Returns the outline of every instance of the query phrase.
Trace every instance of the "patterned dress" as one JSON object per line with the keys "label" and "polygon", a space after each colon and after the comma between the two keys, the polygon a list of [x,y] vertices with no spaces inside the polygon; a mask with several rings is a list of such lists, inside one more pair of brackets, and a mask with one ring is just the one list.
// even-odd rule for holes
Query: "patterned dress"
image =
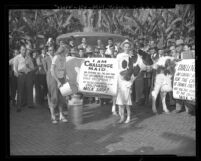
{"label": "patterned dress", "polygon": [[132,85],[134,80],[134,76],[132,74],[131,79],[132,80],[127,81],[123,78],[124,77],[120,75],[120,71],[121,72],[127,69],[128,69],[129,59],[129,55],[125,53],[120,53],[117,55],[118,67],[119,71],[117,72],[119,73],[117,87],[118,87],[117,90],[117,95],[116,104],[119,105],[132,105],[131,96],[132,89],[131,88]]}

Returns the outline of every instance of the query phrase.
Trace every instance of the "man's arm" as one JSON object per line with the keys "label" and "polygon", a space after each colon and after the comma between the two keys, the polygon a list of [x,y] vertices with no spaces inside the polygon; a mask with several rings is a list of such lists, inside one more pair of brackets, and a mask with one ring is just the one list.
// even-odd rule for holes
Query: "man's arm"
{"label": "man's arm", "polygon": [[19,63],[17,58],[15,59],[14,60],[14,75],[18,77],[19,73],[18,72],[18,63]]}

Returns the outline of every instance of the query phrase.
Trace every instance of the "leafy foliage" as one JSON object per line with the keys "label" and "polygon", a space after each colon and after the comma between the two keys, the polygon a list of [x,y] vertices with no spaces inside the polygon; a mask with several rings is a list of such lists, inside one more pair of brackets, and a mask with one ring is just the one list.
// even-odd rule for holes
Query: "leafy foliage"
{"label": "leafy foliage", "polygon": [[45,42],[50,37],[56,38],[58,35],[71,32],[82,31],[93,31],[106,32],[120,34],[127,36],[134,40],[144,36],[148,39],[159,39],[165,43],[167,43],[168,39],[175,39],[181,36],[186,37],[190,37],[194,38],[194,33],[195,29],[194,24],[194,5],[176,5],[175,9],[78,9],[54,9],[32,10],[9,10],[9,41],[11,49],[18,47],[21,42],[30,41],[33,43],[35,48],[39,48],[40,44]]}

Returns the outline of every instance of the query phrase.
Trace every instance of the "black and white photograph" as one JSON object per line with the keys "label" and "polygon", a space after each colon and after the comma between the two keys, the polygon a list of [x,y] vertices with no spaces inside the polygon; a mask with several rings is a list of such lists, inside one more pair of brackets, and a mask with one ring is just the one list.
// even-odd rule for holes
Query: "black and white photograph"
{"label": "black and white photograph", "polygon": [[9,87],[8,97],[9,103],[9,156],[52,156],[119,155],[153,155],[196,156],[196,96],[195,73],[195,4],[176,4],[171,7],[148,7],[124,8],[120,7],[110,8],[93,7],[87,8],[75,8],[54,6],[54,8],[12,8],[8,8],[8,55]]}

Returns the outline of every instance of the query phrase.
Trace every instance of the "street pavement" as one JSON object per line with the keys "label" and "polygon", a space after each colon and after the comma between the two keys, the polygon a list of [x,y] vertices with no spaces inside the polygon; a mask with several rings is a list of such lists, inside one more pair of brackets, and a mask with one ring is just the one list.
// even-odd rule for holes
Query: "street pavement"
{"label": "street pavement", "polygon": [[[107,105],[89,104],[84,105],[83,110],[83,121],[81,125],[74,126],[68,114],[67,116],[68,122],[64,123],[52,124],[50,118],[50,113],[46,103],[42,106],[38,106],[32,109],[28,108],[23,108],[21,112],[16,112],[15,108],[11,106],[10,109],[10,153],[12,156],[21,155],[168,155],[166,154],[181,156],[196,156],[195,121],[195,117],[182,112],[177,114],[172,113],[168,114],[162,114],[162,107],[158,107],[159,111],[159,115],[154,115],[151,110],[151,105],[145,106],[136,105],[132,107],[132,121],[128,124],[118,124],[119,118],[120,117],[111,115],[111,104]],[[173,106],[168,109],[174,110]]]}

